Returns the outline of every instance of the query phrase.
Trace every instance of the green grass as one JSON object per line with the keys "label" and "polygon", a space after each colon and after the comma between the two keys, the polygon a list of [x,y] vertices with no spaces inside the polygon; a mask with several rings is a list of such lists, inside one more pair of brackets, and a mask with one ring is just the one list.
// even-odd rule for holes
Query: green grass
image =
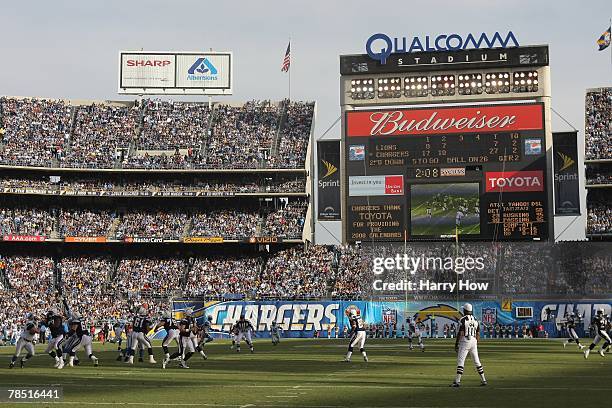
{"label": "green grass", "polygon": [[[381,407],[385,406],[404,407],[596,407],[608,406],[612,376],[612,355],[604,358],[594,353],[586,361],[574,345],[564,349],[559,340],[482,340],[480,346],[480,354],[489,383],[489,387],[479,387],[479,379],[469,359],[460,390],[447,387],[454,378],[456,360],[452,340],[426,340],[427,352],[409,351],[404,340],[368,340],[366,347],[371,361],[366,364],[356,352],[351,363],[341,362],[346,350],[346,340],[285,340],[274,348],[266,338],[255,341],[256,353],[251,355],[244,346],[241,355],[229,350],[228,341],[216,341],[206,346],[209,358],[206,362],[197,354],[189,360],[190,370],[180,369],[175,365],[165,370],[161,369],[161,350],[156,344],[155,353],[159,364],[137,363],[132,367],[116,361],[115,345],[95,344],[95,353],[100,359],[100,366],[95,369],[80,351],[82,362],[81,366],[59,370],[53,369],[51,357],[40,354],[28,362],[25,368],[7,369],[13,347],[0,347],[0,387],[60,384],[64,389],[64,405],[73,407],[121,405],[148,406],[180,405],[193,406],[254,407]],[[42,354],[43,346],[38,345],[37,352]]]}

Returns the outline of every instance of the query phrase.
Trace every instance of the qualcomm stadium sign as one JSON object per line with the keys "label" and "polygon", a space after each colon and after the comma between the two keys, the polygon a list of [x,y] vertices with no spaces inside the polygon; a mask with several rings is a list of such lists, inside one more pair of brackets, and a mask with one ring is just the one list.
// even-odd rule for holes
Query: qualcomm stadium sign
{"label": "qualcomm stadium sign", "polygon": [[373,59],[379,61],[383,64],[386,64],[388,57],[394,54],[421,52],[450,51],[456,51],[470,49],[482,49],[499,48],[518,47],[519,43],[511,30],[504,35],[496,31],[492,36],[486,33],[468,34],[464,36],[455,33],[421,37],[391,37],[382,33],[377,33],[370,36],[366,42],[365,48],[368,56]]}

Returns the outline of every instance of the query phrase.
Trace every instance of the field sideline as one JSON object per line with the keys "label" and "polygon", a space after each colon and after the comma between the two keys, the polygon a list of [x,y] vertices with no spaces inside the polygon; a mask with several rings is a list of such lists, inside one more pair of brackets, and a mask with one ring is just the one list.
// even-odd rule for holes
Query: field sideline
{"label": "field sideline", "polygon": [[60,384],[64,387],[64,403],[51,405],[80,406],[109,406],[116,405],[151,406],[288,407],[296,406],[337,408],[357,406],[380,407],[586,407],[605,406],[609,400],[612,375],[612,355],[603,358],[594,352],[587,361],[574,345],[564,349],[560,340],[483,340],[480,345],[481,357],[489,383],[489,387],[479,387],[479,380],[471,361],[467,361],[461,389],[448,388],[454,378],[455,366],[454,340],[426,340],[427,352],[409,351],[405,340],[368,340],[366,347],[371,362],[364,364],[358,352],[353,355],[353,363],[341,362],[346,350],[346,340],[283,340],[279,346],[273,347],[268,339],[256,339],[254,355],[244,345],[241,355],[229,349],[229,341],[216,341],[205,346],[209,359],[205,362],[200,355],[194,355],[189,362],[190,370],[180,369],[174,364],[165,370],[161,369],[162,350],[157,343],[154,350],[158,364],[136,363],[132,368],[116,360],[115,344],[95,344],[95,353],[100,359],[100,366],[95,369],[80,351],[81,366],[59,370],[52,368],[52,359],[43,353],[43,344],[36,347],[38,355],[28,362],[26,368],[7,368],[15,347],[0,347],[0,387]]}

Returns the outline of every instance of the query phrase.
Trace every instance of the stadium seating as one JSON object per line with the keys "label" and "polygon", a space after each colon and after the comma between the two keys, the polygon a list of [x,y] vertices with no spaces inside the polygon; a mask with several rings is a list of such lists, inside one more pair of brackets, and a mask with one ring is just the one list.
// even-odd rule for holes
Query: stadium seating
{"label": "stadium seating", "polygon": [[215,104],[211,109],[207,104],[149,100],[138,103],[113,102],[107,103],[98,102],[85,105],[73,105],[63,100],[27,99],[1,97],[0,102],[0,134],[2,138],[0,164],[15,166],[88,168],[165,169],[232,168],[303,168],[310,135],[314,108],[314,103],[292,102],[250,101],[240,105]]}

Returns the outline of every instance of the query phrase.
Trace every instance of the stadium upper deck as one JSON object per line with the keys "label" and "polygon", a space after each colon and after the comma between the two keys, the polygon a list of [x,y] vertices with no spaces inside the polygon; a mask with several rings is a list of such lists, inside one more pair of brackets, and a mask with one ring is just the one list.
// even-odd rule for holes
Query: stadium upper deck
{"label": "stadium upper deck", "polygon": [[209,104],[152,100],[129,102],[75,101],[28,98],[2,97],[0,101],[0,164],[10,166],[105,169],[178,169],[183,170],[206,169],[294,169],[303,171],[311,137],[315,104],[310,102],[290,102],[250,101],[243,104]]}

